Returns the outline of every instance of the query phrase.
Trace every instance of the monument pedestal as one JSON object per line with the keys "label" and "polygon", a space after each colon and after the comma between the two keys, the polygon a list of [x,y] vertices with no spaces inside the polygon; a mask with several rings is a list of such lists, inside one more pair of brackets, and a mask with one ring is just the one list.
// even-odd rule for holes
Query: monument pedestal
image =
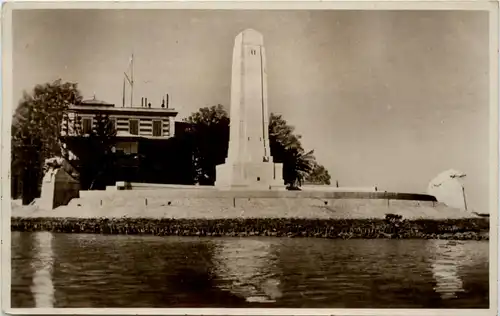
{"label": "monument pedestal", "polygon": [[217,176],[215,186],[221,189],[239,189],[262,190],[286,190],[282,176],[283,172],[283,166],[281,163],[265,162],[227,162],[224,164],[216,166],[216,172]]}

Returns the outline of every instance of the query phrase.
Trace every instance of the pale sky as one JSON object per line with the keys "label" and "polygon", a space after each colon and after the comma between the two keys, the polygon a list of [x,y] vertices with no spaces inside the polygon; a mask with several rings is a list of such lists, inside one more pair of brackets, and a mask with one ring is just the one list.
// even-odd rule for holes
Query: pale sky
{"label": "pale sky", "polygon": [[179,110],[178,121],[201,107],[222,104],[229,110],[231,59],[234,38],[242,29],[251,28],[263,33],[267,56],[269,111],[282,114],[303,138],[305,149],[314,149],[317,160],[329,170],[334,184],[337,179],[341,186],[378,186],[381,190],[425,193],[430,180],[442,171],[453,168],[468,174],[465,183],[469,206],[480,212],[488,212],[489,98],[488,13],[467,11],[235,11],[161,10],[24,10],[13,12],[14,48],[14,100],[20,100],[23,90],[30,90],[37,84],[61,78],[65,81],[77,82],[85,98],[91,98],[95,92],[97,98],[121,106],[123,75],[132,52],[135,56],[135,104],[139,105],[141,96],[147,97],[154,107],[160,106],[162,94],[170,93],[171,106]]}

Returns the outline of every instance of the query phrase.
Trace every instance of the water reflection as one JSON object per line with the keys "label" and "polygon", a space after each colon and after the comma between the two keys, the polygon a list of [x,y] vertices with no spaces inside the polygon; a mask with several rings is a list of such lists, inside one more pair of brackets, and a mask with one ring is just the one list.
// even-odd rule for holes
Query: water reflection
{"label": "water reflection", "polygon": [[270,241],[266,240],[244,239],[238,239],[224,240],[219,243],[213,255],[214,271],[220,281],[218,287],[224,290],[228,291],[237,296],[242,297],[248,302],[271,303],[282,296],[277,268],[277,256],[272,250],[272,245]]}
{"label": "water reflection", "polygon": [[230,297],[217,297],[218,293],[212,291],[214,286],[210,271],[212,265],[211,260],[212,244],[209,240],[200,242],[198,238],[186,238],[145,236],[58,234],[56,239],[58,265],[55,274],[56,295],[58,307],[168,307],[189,307],[210,306],[224,300],[230,300]]}
{"label": "water reflection", "polygon": [[438,240],[434,240],[429,242],[428,246],[431,254],[430,258],[431,264],[431,268],[436,284],[434,290],[439,293],[442,299],[447,299],[456,298],[458,292],[464,292],[463,283],[458,273],[458,266],[459,260],[463,255],[463,249],[460,244],[454,241]]}
{"label": "water reflection", "polygon": [[488,241],[470,241],[455,243],[437,240],[334,240],[307,238],[205,238],[105,235],[31,233],[17,233],[12,237],[12,307],[54,307],[58,308],[141,307],[247,307],[318,308],[485,308],[489,305]]}
{"label": "water reflection", "polygon": [[50,308],[54,307],[54,288],[52,280],[52,273],[54,260],[52,246],[53,235],[49,232],[38,232],[33,234],[33,245],[34,251],[32,265],[33,271],[33,275],[31,289],[35,302],[35,307],[40,308]]}
{"label": "water reflection", "polygon": [[470,274],[471,270],[486,269],[488,262],[488,256],[487,249],[483,248],[486,244],[472,241],[468,242],[447,240],[428,240],[426,249],[429,254],[430,268],[432,272],[435,283],[434,291],[444,300],[457,299],[461,294],[466,292],[466,285],[464,281],[464,274]]}

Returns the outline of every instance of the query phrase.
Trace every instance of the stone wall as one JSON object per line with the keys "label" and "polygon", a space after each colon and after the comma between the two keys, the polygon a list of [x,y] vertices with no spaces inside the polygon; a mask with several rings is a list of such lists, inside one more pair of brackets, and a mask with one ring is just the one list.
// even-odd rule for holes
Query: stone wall
{"label": "stone wall", "polygon": [[[291,191],[275,190],[254,190],[250,189],[232,190],[219,190],[213,186],[176,185],[166,184],[154,184],[126,182],[117,182],[116,187],[119,190],[129,190],[133,191],[142,190],[161,190],[162,195],[190,197],[202,197],[219,198],[223,197],[268,198],[314,198],[337,199],[378,199],[401,200],[432,201],[437,201],[434,196],[426,194],[396,192],[378,191],[367,188],[361,188],[358,190],[355,188],[337,188],[329,187],[329,189],[321,190],[317,189],[313,190]],[[196,192],[191,191],[196,190]]]}
{"label": "stone wall", "polygon": [[[307,192],[290,191],[286,192],[276,191],[231,191],[180,189],[157,189],[153,190],[124,190],[84,191],[80,192],[80,198],[73,199],[67,206],[62,206],[50,212],[39,211],[35,214],[26,214],[30,217],[60,217],[97,218],[101,217],[114,218],[128,217],[133,218],[169,218],[173,219],[198,218],[210,219],[231,218],[296,218],[319,219],[383,218],[389,213],[397,214],[409,219],[425,218],[430,219],[473,218],[478,217],[470,212],[452,208],[432,200],[414,200],[404,199],[412,196],[397,193],[389,194],[393,199],[384,198],[380,195],[376,198],[370,198],[373,193]],[[24,216],[21,209],[17,211],[20,217]],[[403,199],[394,199],[401,196]]]}

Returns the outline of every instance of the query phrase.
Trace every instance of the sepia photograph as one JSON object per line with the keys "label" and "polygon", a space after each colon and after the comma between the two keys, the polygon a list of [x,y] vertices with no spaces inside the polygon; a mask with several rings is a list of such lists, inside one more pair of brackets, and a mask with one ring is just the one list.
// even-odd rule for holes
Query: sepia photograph
{"label": "sepia photograph", "polygon": [[3,6],[3,80],[2,175],[3,262],[8,261],[3,282],[4,310],[29,312],[104,308],[115,309],[265,309],[340,310],[362,309],[473,310],[470,314],[497,311],[498,99],[495,93],[498,77],[497,5],[404,9],[396,6],[371,10],[361,6],[307,5],[191,5],[149,6],[141,4],[98,3],[84,6],[23,4]]}

